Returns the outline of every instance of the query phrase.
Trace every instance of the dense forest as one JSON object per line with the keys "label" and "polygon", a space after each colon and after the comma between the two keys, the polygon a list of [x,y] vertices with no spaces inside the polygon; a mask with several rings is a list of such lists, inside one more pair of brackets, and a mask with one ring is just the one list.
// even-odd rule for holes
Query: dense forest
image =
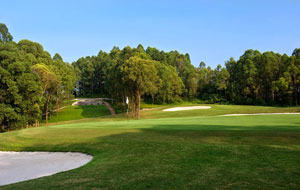
{"label": "dense forest", "polygon": [[73,95],[74,86],[77,80],[72,65],[65,63],[59,54],[55,54],[53,58],[43,48],[40,44],[27,40],[22,40],[17,43],[13,41],[13,37],[9,32],[5,24],[0,24],[0,132],[30,126],[38,126],[41,119],[44,118],[47,124],[49,114],[52,114],[52,111],[58,109],[61,102],[69,98]]}
{"label": "dense forest", "polygon": [[295,49],[291,56],[272,52],[261,53],[256,50],[247,50],[237,61],[232,58],[225,62],[225,67],[219,65],[214,69],[201,62],[197,68],[191,63],[189,54],[183,54],[177,51],[164,52],[153,47],[144,48],[141,44],[134,48],[128,46],[122,49],[115,47],[109,52],[100,51],[97,56],[89,56],[81,58],[71,64],[64,62],[60,55],[56,54],[52,57],[40,44],[27,40],[22,40],[15,43],[5,24],[0,24],[0,131],[4,131],[29,126],[37,126],[43,118],[48,123],[48,118],[56,109],[56,114],[61,103],[73,97],[74,88],[79,89],[76,95],[85,97],[90,96],[98,96],[110,98],[118,109],[126,111],[126,98],[129,97],[131,116],[139,118],[140,105],[142,101],[157,104],[164,104],[187,100],[201,99],[209,103],[224,103],[258,105],[298,105],[300,86],[300,49]]}

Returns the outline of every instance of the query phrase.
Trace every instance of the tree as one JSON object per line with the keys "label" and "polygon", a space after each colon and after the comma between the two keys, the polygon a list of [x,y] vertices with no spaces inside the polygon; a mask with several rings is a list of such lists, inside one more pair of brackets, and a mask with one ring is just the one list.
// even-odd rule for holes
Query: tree
{"label": "tree", "polygon": [[225,90],[227,89],[228,85],[228,80],[230,76],[229,72],[224,68],[223,69],[221,65],[218,65],[216,69],[215,70],[215,79],[216,83],[215,81],[217,91],[222,92],[222,90],[225,95]]}
{"label": "tree", "polygon": [[29,57],[24,56],[20,51],[17,44],[13,42],[8,42],[4,44],[0,42],[0,104],[3,104],[0,112],[3,112],[2,119],[0,125],[2,125],[2,130],[9,130],[19,128],[26,126],[30,126],[40,118],[41,114],[40,106],[41,102],[40,94],[42,90],[40,86],[41,86],[39,79],[37,75],[31,71],[31,63]]}
{"label": "tree", "polygon": [[136,56],[133,56],[126,60],[124,64],[123,64],[121,68],[122,76],[123,81],[126,87],[128,87],[132,88],[133,92],[133,94],[129,94],[129,95],[133,101],[134,99],[136,111],[135,109],[135,111],[137,119],[141,118],[140,117],[140,109],[141,97],[142,95],[147,93],[151,93],[151,89],[154,89],[157,82],[159,80],[155,66],[155,62],[156,61],[143,59]]}
{"label": "tree", "polygon": [[48,121],[48,115],[55,104],[58,106],[58,100],[68,99],[73,91],[76,78],[74,69],[70,64],[63,62],[62,57],[56,53],[52,59],[49,53],[44,50],[42,46],[38,43],[27,40],[22,40],[17,43],[12,41],[12,37],[9,33],[5,25],[0,24],[0,127],[0,131],[5,131],[25,127],[34,126],[32,125],[38,126],[43,114],[46,114],[46,124]]}
{"label": "tree", "polygon": [[199,65],[199,69],[203,69],[207,66],[206,65],[202,60]]}
{"label": "tree", "polygon": [[181,98],[182,92],[184,88],[184,85],[180,77],[179,77],[175,68],[171,66],[162,64],[156,64],[157,69],[158,71],[158,75],[161,81],[161,85],[159,89],[158,90],[157,99],[164,104],[168,102],[169,103],[177,101]]}
{"label": "tree", "polygon": [[19,116],[11,106],[6,104],[0,103],[0,132],[3,132],[7,130],[17,128],[17,125],[19,124],[20,118],[20,114]]}
{"label": "tree", "polygon": [[32,69],[33,71],[38,74],[43,85],[42,89],[43,89],[42,93],[41,95],[46,97],[45,109],[46,119],[46,124],[48,124],[49,106],[50,100],[52,95],[56,93],[54,92],[57,92],[57,87],[61,81],[57,78],[57,75],[52,71],[50,67],[44,64],[37,64],[32,67]]}
{"label": "tree", "polygon": [[57,52],[53,58],[53,65],[52,67],[57,79],[56,86],[56,98],[55,102],[56,106],[56,113],[58,116],[59,105],[60,101],[64,100],[69,99],[74,90],[75,83],[77,78],[76,79],[74,68],[68,63],[63,62],[63,60],[59,54]]}
{"label": "tree", "polygon": [[300,48],[295,48],[292,54],[292,56],[294,56],[298,59],[300,59]]}
{"label": "tree", "polygon": [[13,39],[12,35],[10,34],[6,25],[2,23],[0,23],[0,43],[1,41],[4,45],[4,43],[12,41]]}
{"label": "tree", "polygon": [[298,98],[300,82],[300,63],[298,60],[297,62],[296,56],[291,56],[290,60],[289,61],[288,70],[287,68],[290,77],[290,81],[293,91],[294,96],[294,100],[296,107],[298,104]]}

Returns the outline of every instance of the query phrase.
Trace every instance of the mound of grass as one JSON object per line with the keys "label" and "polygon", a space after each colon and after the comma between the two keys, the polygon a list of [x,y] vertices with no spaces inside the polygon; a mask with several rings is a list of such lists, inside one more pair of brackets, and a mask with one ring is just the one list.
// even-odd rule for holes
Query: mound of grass
{"label": "mound of grass", "polygon": [[58,115],[54,114],[52,118],[48,121],[51,122],[57,122],[73,120],[77,120],[81,119],[98,117],[110,115],[110,112],[105,105],[83,105],[79,106],[69,106],[59,111]]}
{"label": "mound of grass", "polygon": [[171,118],[119,121],[73,123],[28,129],[0,134],[0,150],[31,151],[71,151],[88,153],[94,156],[93,160],[85,166],[71,171],[64,172],[51,176],[0,187],[4,190],[27,189],[62,189],[66,190],[99,189],[221,189],[300,189],[300,115],[262,115],[256,116],[224,117],[220,116],[177,117]]}

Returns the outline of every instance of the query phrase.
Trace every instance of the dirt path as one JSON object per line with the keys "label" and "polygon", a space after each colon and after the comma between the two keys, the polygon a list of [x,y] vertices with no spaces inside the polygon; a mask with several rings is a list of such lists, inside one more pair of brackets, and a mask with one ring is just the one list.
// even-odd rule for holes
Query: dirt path
{"label": "dirt path", "polygon": [[103,101],[105,105],[110,111],[111,115],[115,115],[115,112],[113,108],[108,102],[104,101]]}

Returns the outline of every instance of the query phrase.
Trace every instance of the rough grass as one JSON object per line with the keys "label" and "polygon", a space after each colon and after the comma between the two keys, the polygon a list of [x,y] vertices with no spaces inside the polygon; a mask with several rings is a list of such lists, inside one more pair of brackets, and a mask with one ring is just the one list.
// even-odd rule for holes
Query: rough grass
{"label": "rough grass", "polygon": [[[0,134],[0,150],[27,151],[31,150],[42,151],[71,151],[88,153],[95,157],[91,162],[81,168],[47,177],[0,187],[2,190],[29,189],[81,190],[88,189],[214,189],[299,189],[300,185],[300,115],[245,116],[233,117],[211,116],[182,117],[180,112],[179,117],[155,119],[112,121],[94,119],[66,124],[35,128]],[[221,113],[225,112],[219,106],[219,111],[210,114]],[[194,115],[200,114],[195,109]],[[242,111],[239,107],[235,109]]]}

